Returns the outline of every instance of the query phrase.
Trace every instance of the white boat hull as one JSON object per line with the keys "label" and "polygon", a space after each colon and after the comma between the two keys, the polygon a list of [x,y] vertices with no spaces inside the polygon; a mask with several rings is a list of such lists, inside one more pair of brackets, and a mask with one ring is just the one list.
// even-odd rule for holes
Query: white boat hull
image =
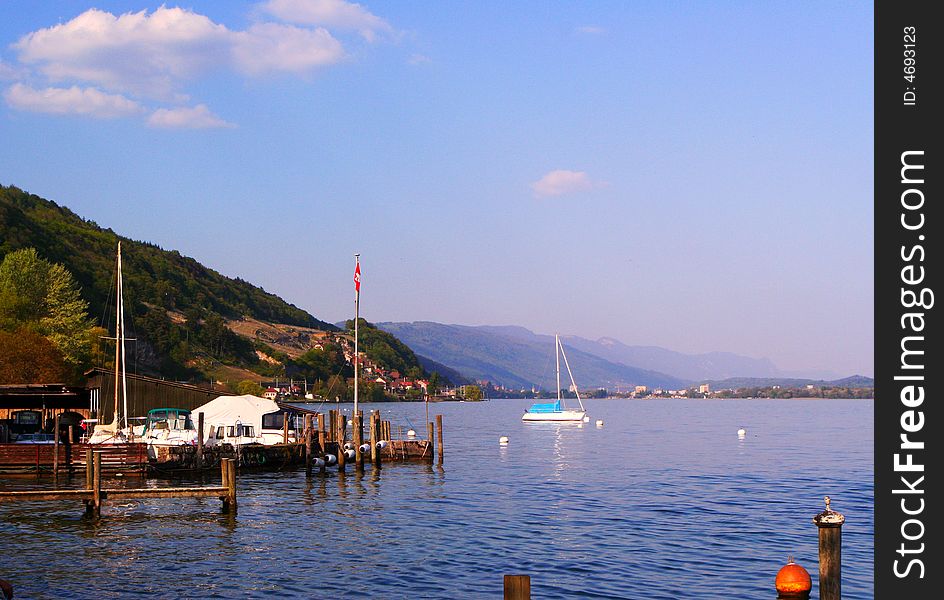
{"label": "white boat hull", "polygon": [[572,422],[582,422],[587,411],[571,410],[563,410],[552,412],[525,412],[521,419],[524,421],[531,421]]}

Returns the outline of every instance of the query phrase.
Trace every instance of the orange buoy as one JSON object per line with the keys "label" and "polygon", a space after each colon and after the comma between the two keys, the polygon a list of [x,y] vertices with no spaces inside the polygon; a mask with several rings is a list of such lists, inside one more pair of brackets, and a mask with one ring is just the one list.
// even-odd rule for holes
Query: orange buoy
{"label": "orange buoy", "polygon": [[780,598],[808,598],[811,590],[812,585],[811,578],[807,570],[794,562],[793,558],[789,557],[787,564],[778,571],[775,581],[776,589]]}

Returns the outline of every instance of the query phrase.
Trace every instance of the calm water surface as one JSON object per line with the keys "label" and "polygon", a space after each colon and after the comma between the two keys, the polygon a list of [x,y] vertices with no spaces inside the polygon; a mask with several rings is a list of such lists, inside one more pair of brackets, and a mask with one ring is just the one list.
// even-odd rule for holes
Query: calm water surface
{"label": "calm water surface", "polygon": [[[431,404],[430,414],[444,414],[445,466],[387,464],[381,471],[306,479],[303,471],[240,475],[238,516],[221,515],[219,501],[153,499],[106,504],[100,522],[83,519],[81,503],[34,503],[18,506],[0,505],[0,577],[14,582],[17,598],[501,598],[503,574],[531,574],[533,598],[606,598],[653,599],[712,598],[774,599],[773,579],[790,554],[811,573],[817,594],[817,531],[810,519],[822,509],[825,494],[845,517],[842,554],[844,600],[872,598],[873,507],[872,400],[613,400],[586,401],[592,422],[579,426],[520,422],[527,400]],[[364,405],[364,409],[381,408],[385,417],[424,433],[424,404]],[[50,487],[50,479],[0,477],[0,490]],[[190,481],[146,480],[146,485],[194,484]],[[742,425],[748,433],[742,441],[735,433]],[[497,443],[503,434],[511,439],[505,448]]]}

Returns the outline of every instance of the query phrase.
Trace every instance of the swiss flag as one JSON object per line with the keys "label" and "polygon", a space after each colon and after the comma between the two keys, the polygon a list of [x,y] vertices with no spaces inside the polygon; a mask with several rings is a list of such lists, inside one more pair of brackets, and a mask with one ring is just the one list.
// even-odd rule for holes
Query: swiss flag
{"label": "swiss flag", "polygon": [[355,289],[359,294],[360,286],[361,272],[359,262],[356,265],[354,276]]}

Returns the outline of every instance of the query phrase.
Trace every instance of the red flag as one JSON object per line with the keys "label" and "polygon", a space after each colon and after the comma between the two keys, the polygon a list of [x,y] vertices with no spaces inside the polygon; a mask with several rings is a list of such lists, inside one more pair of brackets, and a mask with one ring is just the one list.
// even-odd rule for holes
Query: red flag
{"label": "red flag", "polygon": [[356,265],[354,276],[355,289],[359,294],[360,286],[360,282],[361,274],[359,262]]}

